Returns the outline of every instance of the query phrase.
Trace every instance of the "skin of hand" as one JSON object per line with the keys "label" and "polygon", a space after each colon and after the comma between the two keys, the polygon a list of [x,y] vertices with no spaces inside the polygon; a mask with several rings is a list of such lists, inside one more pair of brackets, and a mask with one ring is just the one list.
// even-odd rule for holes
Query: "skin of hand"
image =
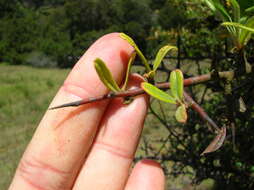
{"label": "skin of hand", "polygon": [[[131,169],[133,159],[139,140],[147,110],[148,99],[147,95],[141,95],[134,98],[134,100],[131,104],[127,105],[122,104],[122,99],[116,98],[112,100],[106,100],[76,107],[72,107],[54,110],[48,110],[45,114],[25,152],[19,164],[9,190],[85,190],[163,190],[165,181],[163,172],[159,164],[154,161],[148,160],[143,160],[139,162]],[[126,41],[120,38],[118,33],[113,33],[104,36],[99,39],[90,47],[73,68],[62,86],[51,103],[50,107],[88,97],[92,97],[107,93],[107,89],[102,83],[98,77],[94,67],[94,59],[98,57],[104,60],[117,82],[121,84],[127,65],[129,57],[134,50]],[[137,75],[131,75],[128,88],[134,88],[142,82],[142,78]]]}

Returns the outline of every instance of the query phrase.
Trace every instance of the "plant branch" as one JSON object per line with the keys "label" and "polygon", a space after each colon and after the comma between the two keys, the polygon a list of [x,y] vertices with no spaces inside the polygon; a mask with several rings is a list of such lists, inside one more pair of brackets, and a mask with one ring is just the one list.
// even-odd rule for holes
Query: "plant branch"
{"label": "plant branch", "polygon": [[189,103],[191,108],[197,112],[204,121],[205,121],[211,126],[218,132],[220,131],[220,129],[216,124],[208,115],[203,108],[196,103],[186,92],[184,92],[184,96],[187,102]]}
{"label": "plant branch", "polygon": [[[145,92],[142,88],[138,88],[136,89],[118,92],[111,92],[107,94],[101,95],[99,96],[86,98],[81,100],[69,103],[64,104],[57,106],[49,108],[49,110],[57,109],[67,107],[74,107],[90,103],[104,100],[109,99],[120,97],[133,97],[142,94],[146,93]],[[188,86],[197,84],[205,82],[211,80],[212,76],[211,72],[210,74],[206,74],[188,78],[184,80],[184,86]],[[155,84],[156,87],[160,89],[169,89],[170,85],[170,83],[168,82],[162,82],[164,83],[159,83]],[[227,78],[232,76],[234,72],[232,71],[226,71],[222,72],[219,72],[220,79],[221,78]]]}

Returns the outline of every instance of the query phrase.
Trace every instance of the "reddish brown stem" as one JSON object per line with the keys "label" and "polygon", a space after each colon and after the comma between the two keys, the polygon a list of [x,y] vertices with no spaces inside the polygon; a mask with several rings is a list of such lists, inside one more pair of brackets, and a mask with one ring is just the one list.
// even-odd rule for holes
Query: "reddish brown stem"
{"label": "reddish brown stem", "polygon": [[[92,97],[77,101],[69,103],[64,104],[57,106],[49,108],[49,110],[51,110],[66,107],[72,107],[81,105],[98,101],[100,101],[113,98],[122,97],[132,97],[145,93],[145,92],[142,88],[138,88],[138,89],[124,91],[122,92],[117,92],[115,93],[111,92],[107,94],[101,95],[96,97]],[[211,74],[205,74],[198,76],[189,78],[184,80],[184,86],[188,86],[204,82],[209,81],[211,78]],[[168,89],[170,86],[169,82],[166,82],[162,83],[158,83],[154,85],[160,89]],[[225,78],[232,75],[230,74],[233,72],[229,71],[224,71],[226,72],[221,72],[219,73],[220,77]]]}
{"label": "reddish brown stem", "polygon": [[[64,104],[57,106],[49,108],[51,110],[66,107],[73,107],[85,104],[108,99],[119,97],[131,97],[139,95],[145,93],[145,92],[142,88],[138,88],[138,89],[129,90],[121,92],[115,92],[117,93],[110,92],[110,93],[99,96],[87,98],[85,99],[73,102]],[[207,75],[201,75],[196,77],[192,77],[184,80],[184,85],[187,86],[203,82],[210,80],[211,76],[210,74],[205,74]],[[170,84],[168,83],[170,82],[165,82],[163,83],[159,83],[155,85],[157,87],[161,89],[168,89]]]}
{"label": "reddish brown stem", "polygon": [[184,96],[186,100],[189,104],[191,108],[197,112],[204,121],[205,121],[217,131],[218,131],[219,133],[220,129],[216,124],[208,115],[203,108],[196,103],[186,92],[184,92]]}

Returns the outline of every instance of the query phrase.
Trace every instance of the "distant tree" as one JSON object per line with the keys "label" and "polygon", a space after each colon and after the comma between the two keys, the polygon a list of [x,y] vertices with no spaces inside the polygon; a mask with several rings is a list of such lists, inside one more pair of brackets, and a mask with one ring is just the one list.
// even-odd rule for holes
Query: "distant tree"
{"label": "distant tree", "polygon": [[40,33],[39,28],[39,23],[35,22],[38,17],[33,11],[26,8],[19,4],[16,8],[15,13],[9,15],[4,18],[0,20],[1,25],[0,32],[0,40],[1,38],[0,47],[0,55],[2,55],[0,59],[9,62],[13,64],[20,64],[24,63],[25,55],[33,50],[36,46],[37,41],[37,37]]}
{"label": "distant tree", "polygon": [[132,0],[127,1],[123,0],[116,0],[112,3],[114,14],[113,22],[117,25],[121,26],[121,31],[126,33],[132,36],[140,45],[143,49],[146,49],[146,39],[148,36],[151,28],[153,24],[153,17],[154,15],[151,8],[150,7],[151,3],[150,0],[142,0],[138,1]]}
{"label": "distant tree", "polygon": [[162,8],[165,3],[167,0],[151,0],[150,5],[151,9],[156,10],[157,8],[157,10]]}
{"label": "distant tree", "polygon": [[174,0],[167,0],[160,10],[159,13],[158,21],[161,26],[165,29],[178,28],[185,25],[187,22],[186,8],[184,4]]}
{"label": "distant tree", "polygon": [[[110,12],[110,5],[109,1],[105,0],[100,1],[88,0],[67,0],[64,6],[65,11],[67,17],[69,21],[68,28],[70,29],[71,39],[74,39],[76,33],[77,34],[81,34],[90,30],[100,30],[105,29],[110,26],[110,18],[109,20]],[[104,8],[107,7],[107,9]]]}

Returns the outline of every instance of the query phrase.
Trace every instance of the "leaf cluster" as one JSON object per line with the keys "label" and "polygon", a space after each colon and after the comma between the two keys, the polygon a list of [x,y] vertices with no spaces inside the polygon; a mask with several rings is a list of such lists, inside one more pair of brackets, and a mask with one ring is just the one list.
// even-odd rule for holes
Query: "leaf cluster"
{"label": "leaf cluster", "polygon": [[120,37],[125,40],[134,47],[135,51],[129,60],[128,67],[124,84],[122,88],[120,88],[114,79],[111,73],[104,62],[100,58],[95,59],[95,68],[98,75],[100,79],[107,88],[113,92],[120,92],[126,89],[130,72],[130,68],[135,59],[137,53],[145,67],[147,72],[143,75],[148,81],[152,81],[152,83],[146,82],[142,82],[141,86],[145,91],[148,94],[158,99],[168,103],[177,105],[177,107],[175,115],[176,119],[180,122],[185,123],[187,119],[186,106],[184,99],[183,92],[184,83],[183,85],[184,78],[182,72],[178,69],[171,72],[170,77],[170,84],[169,88],[171,93],[169,94],[161,90],[154,85],[153,86],[154,81],[153,81],[156,71],[160,65],[163,59],[169,51],[176,50],[178,49],[173,46],[167,45],[163,47],[159,50],[153,63],[152,70],[147,60],[136,44],[133,39],[124,33],[120,33]]}

